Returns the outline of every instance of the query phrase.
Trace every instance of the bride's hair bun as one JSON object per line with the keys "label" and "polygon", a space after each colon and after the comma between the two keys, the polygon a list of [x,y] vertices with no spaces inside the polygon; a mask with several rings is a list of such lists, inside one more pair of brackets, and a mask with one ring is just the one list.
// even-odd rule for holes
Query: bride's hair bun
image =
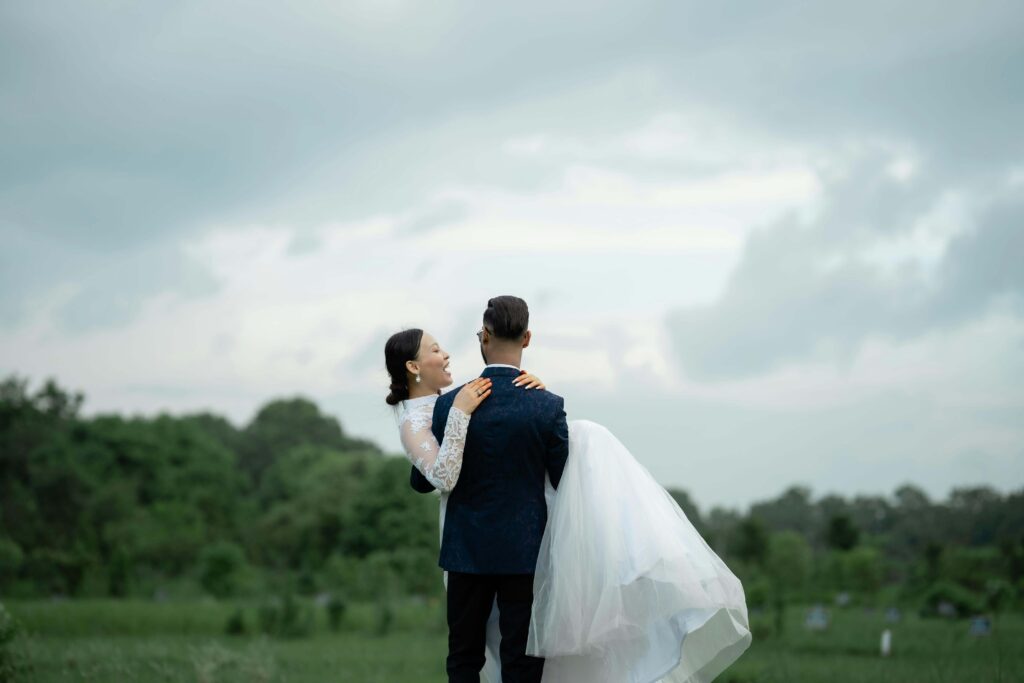
{"label": "bride's hair bun", "polygon": [[414,328],[394,333],[385,344],[385,365],[391,380],[390,392],[385,399],[388,404],[393,406],[409,397],[408,375],[406,368],[407,361],[416,359],[418,355],[423,333],[422,329]]}
{"label": "bride's hair bun", "polygon": [[408,398],[409,392],[408,386],[396,383],[392,383],[390,386],[390,392],[385,399],[388,404],[393,406],[398,404],[399,402]]}

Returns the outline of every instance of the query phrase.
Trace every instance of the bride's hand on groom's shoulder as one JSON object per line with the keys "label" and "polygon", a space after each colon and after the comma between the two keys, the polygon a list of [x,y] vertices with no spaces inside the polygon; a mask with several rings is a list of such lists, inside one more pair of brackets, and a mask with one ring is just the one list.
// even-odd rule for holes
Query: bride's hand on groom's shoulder
{"label": "bride's hand on groom's shoulder", "polygon": [[488,378],[481,377],[474,380],[463,386],[456,396],[453,403],[453,407],[458,409],[467,414],[472,414],[479,405],[490,395],[491,391],[492,381]]}
{"label": "bride's hand on groom's shoulder", "polygon": [[521,373],[513,382],[515,386],[523,387],[527,389],[545,389],[546,387],[540,379],[534,375],[523,370]]}

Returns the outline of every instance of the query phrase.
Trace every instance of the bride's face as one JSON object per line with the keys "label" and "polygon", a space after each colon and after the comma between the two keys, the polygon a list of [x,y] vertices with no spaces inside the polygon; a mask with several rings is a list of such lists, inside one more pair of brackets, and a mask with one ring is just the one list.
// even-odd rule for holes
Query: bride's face
{"label": "bride's face", "polygon": [[416,360],[407,362],[407,367],[412,375],[409,380],[415,382],[415,375],[419,373],[421,385],[433,391],[437,391],[452,384],[453,380],[449,370],[449,354],[443,350],[433,336],[424,331]]}

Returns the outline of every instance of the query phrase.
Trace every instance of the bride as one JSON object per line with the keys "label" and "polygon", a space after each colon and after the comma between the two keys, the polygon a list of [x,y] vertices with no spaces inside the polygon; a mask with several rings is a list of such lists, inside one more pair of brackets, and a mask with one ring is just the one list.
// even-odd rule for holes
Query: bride
{"label": "bride", "polygon": [[[742,584],[701,537],[672,498],[605,427],[586,420],[569,421],[569,455],[556,492],[547,482],[548,517],[537,561],[527,654],[544,658],[543,683],[707,683],[740,657],[751,641]],[[405,452],[416,469],[440,492],[440,525],[443,530],[448,495],[458,482],[466,436],[472,414],[490,396],[492,379],[482,377],[465,384],[456,395],[439,444],[432,431],[433,406],[442,389],[454,383],[448,367],[449,357],[434,337],[418,328],[395,333],[385,345],[386,366],[392,381],[386,403],[397,407],[397,423]],[[485,674],[490,683],[501,683],[497,605],[493,605],[487,626]],[[523,391],[545,389],[537,377],[524,373],[513,381]]]}

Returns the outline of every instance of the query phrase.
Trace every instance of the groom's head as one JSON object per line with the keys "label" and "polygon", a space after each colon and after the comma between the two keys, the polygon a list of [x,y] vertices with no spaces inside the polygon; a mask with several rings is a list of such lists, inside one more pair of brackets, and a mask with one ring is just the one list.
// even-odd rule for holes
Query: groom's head
{"label": "groom's head", "polygon": [[521,298],[506,295],[490,299],[483,314],[483,326],[478,334],[481,350],[485,363],[504,363],[519,366],[521,362],[522,350],[529,345],[531,334],[529,330],[529,311],[526,302]]}

